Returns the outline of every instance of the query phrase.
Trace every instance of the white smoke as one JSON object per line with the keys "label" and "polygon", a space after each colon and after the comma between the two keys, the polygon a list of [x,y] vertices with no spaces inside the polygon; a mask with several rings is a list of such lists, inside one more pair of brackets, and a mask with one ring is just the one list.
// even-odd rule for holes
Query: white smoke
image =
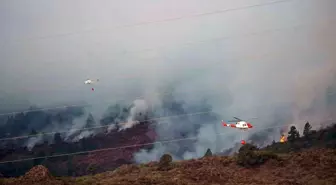
{"label": "white smoke", "polygon": [[[226,1],[218,0],[214,3],[198,2],[190,0],[179,2],[166,2],[154,3],[136,2],[140,5],[128,12],[130,4],[126,1],[116,4],[112,2],[102,5],[82,2],[79,8],[77,3],[54,1],[53,5],[46,3],[35,6],[34,2],[23,6],[17,1],[1,1],[6,8],[1,13],[0,20],[3,24],[1,39],[10,41],[0,50],[3,64],[0,69],[3,76],[0,81],[3,92],[22,92],[29,101],[43,105],[59,102],[85,101],[100,104],[92,110],[95,118],[100,118],[99,114],[106,110],[104,105],[119,99],[133,100],[135,96],[154,91],[161,93],[161,88],[176,87],[174,97],[185,102],[179,111],[166,111],[166,108],[159,108],[158,113],[168,114],[189,113],[199,111],[187,106],[205,107],[199,100],[203,98],[208,100],[209,107],[219,116],[215,119],[202,119],[198,116],[191,116],[185,119],[166,119],[164,123],[155,128],[159,139],[171,139],[183,135],[199,137],[198,141],[156,145],[153,151],[140,153],[135,156],[139,162],[142,158],[155,160],[164,152],[169,152],[181,158],[188,158],[198,156],[208,148],[218,151],[231,145],[242,137],[240,132],[221,128],[220,120],[236,116],[244,118],[259,117],[253,124],[257,127],[264,127],[286,123],[304,124],[307,119],[314,126],[327,117],[335,118],[335,108],[328,107],[325,99],[325,90],[331,83],[330,74],[335,74],[336,55],[335,25],[332,21],[335,17],[335,0],[315,1],[317,0],[293,1],[226,13],[169,22],[162,24],[153,24],[101,33],[75,34],[71,36],[37,40],[22,43],[10,42],[14,38],[31,38],[90,29],[96,27],[106,28],[111,22],[111,18],[120,21],[120,25],[138,21],[157,20],[223,9],[245,6],[247,1]],[[91,76],[98,76],[103,80],[97,85],[94,93],[85,86],[81,86],[83,79]],[[121,128],[126,129],[135,125],[139,115],[133,113]],[[142,52],[128,55],[114,55],[119,51],[142,51],[147,48],[155,48],[151,53]],[[72,124],[68,130],[80,129],[84,127],[86,116],[81,120]],[[197,42],[204,40],[216,41],[184,47],[184,43]],[[286,112],[282,109],[288,109],[289,115],[284,113],[275,118],[274,112]],[[162,105],[167,104],[151,98],[147,103],[151,101]],[[192,147],[184,153],[180,153],[182,147]],[[222,132],[227,135],[213,137]],[[73,13],[72,9],[78,9],[77,14]],[[109,130],[117,128],[112,124]],[[296,27],[302,24],[308,24],[303,27]],[[227,37],[231,39],[216,40]],[[114,8],[119,11],[110,11]]]}
{"label": "white smoke", "polygon": [[107,132],[110,133],[113,129],[114,131],[117,127],[116,124],[111,123],[108,125]]}
{"label": "white smoke", "polygon": [[124,130],[131,128],[136,125],[140,123],[140,121],[144,120],[145,117],[144,116],[148,113],[149,109],[149,107],[144,99],[137,99],[135,100],[134,100],[132,108],[130,110],[130,114],[128,118],[127,117],[127,122],[123,122],[118,124],[119,128],[119,131]]}
{"label": "white smoke", "polygon": [[40,144],[43,140],[44,139],[42,135],[40,135],[38,136],[29,138],[26,145],[28,150],[31,151],[36,144]]}
{"label": "white smoke", "polygon": [[89,135],[94,133],[94,130],[83,130],[86,124],[86,120],[89,114],[88,115],[87,113],[82,116],[73,120],[71,124],[67,126],[62,128],[63,129],[68,129],[68,133],[67,131],[64,138],[65,141],[77,141],[85,136],[89,136]]}

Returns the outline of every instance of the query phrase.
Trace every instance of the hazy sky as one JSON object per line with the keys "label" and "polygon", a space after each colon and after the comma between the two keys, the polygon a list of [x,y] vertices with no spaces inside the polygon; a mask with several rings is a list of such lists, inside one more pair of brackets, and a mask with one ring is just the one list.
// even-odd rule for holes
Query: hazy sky
{"label": "hazy sky", "polygon": [[[15,104],[24,104],[28,101],[42,106],[83,101],[98,104],[107,103],[119,99],[134,99],[139,96],[151,96],[160,88],[173,85],[179,91],[187,94],[186,98],[191,101],[202,96],[210,99],[213,107],[221,113],[224,103],[231,103],[228,111],[234,115],[252,116],[261,112],[267,117],[267,110],[276,105],[290,104],[297,113],[310,107],[317,98],[321,102],[319,106],[324,107],[325,89],[335,80],[336,48],[335,12],[336,0],[294,0],[271,5],[233,11],[217,14],[187,18],[157,23],[113,29],[120,26],[166,19],[253,5],[273,1],[269,0],[195,0],[144,0],[140,1],[120,0],[49,0],[32,0],[28,1],[12,0],[0,0],[0,64],[0,87],[1,103],[8,107]],[[95,85],[96,91],[91,93],[90,88],[82,83],[88,78],[100,78],[100,83]]]}

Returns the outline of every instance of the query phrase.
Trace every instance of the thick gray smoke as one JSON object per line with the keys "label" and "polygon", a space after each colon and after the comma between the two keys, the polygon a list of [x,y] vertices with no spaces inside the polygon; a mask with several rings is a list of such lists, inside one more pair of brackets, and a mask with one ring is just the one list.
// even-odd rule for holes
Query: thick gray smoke
{"label": "thick gray smoke", "polygon": [[[209,148],[213,151],[219,151],[232,146],[243,137],[247,138],[262,128],[285,124],[293,124],[300,128],[306,121],[310,121],[315,128],[328,119],[335,119],[335,115],[336,31],[334,21],[336,0],[295,0],[277,4],[206,16],[182,19],[174,21],[113,30],[107,29],[115,26],[177,17],[268,2],[270,0],[216,0],[211,3],[205,0],[167,1],[154,2],[142,1],[129,3],[125,1],[115,2],[93,3],[89,1],[47,1],[33,0],[27,3],[16,1],[0,1],[0,22],[3,27],[0,31],[0,40],[4,41],[0,53],[1,58],[0,77],[0,94],[13,94],[17,107],[26,107],[29,101],[43,107],[57,103],[88,102],[91,106],[80,120],[52,127],[59,130],[83,128],[90,113],[96,122],[90,124],[96,126],[103,124],[98,121],[109,107],[120,100],[124,100],[130,104],[140,97],[143,102],[134,107],[153,110],[155,115],[164,116],[202,111],[214,111],[210,114],[197,115],[161,120],[156,129],[159,140],[197,136],[198,140],[159,144],[151,151],[142,151],[135,155],[135,160],[141,162],[157,159],[162,153],[169,152],[177,159],[199,157]],[[255,130],[244,135],[240,132],[221,127],[220,120],[232,119],[232,116],[248,119],[254,117],[259,118],[251,121],[255,126]],[[112,123],[123,121],[125,128],[134,126],[136,118],[122,113],[120,120],[113,120]],[[274,129],[267,132],[261,132],[267,142],[280,137],[280,130]],[[91,86],[82,85],[86,78],[99,78],[100,82],[94,85],[95,91],[91,92]],[[88,131],[74,134],[78,139],[95,133]],[[117,129],[118,125],[111,124],[108,130]],[[12,103],[7,100],[0,106],[4,107]],[[92,30],[82,34],[81,30]],[[225,135],[215,136],[219,133],[226,133]]]}

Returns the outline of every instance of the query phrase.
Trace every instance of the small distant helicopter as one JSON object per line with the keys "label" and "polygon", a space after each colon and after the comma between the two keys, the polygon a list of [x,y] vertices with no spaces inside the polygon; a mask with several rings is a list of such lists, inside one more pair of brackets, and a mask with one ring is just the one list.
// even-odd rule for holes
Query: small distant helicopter
{"label": "small distant helicopter", "polygon": [[86,84],[92,84],[100,81],[99,80],[99,79],[94,80],[90,79],[88,79],[83,82]]}
{"label": "small distant helicopter", "polygon": [[[232,124],[227,123],[222,120],[222,125],[225,127],[229,127],[239,129],[245,131],[249,130],[253,128],[253,125],[250,123],[239,118],[235,117],[232,117],[236,120],[227,121],[230,122],[235,122]],[[242,139],[241,142],[242,145],[246,144],[245,140]]]}
{"label": "small distant helicopter", "polygon": [[[90,79],[88,79],[84,81],[84,84],[89,84],[87,85],[93,84],[100,81],[99,80],[99,79],[94,80]],[[96,89],[92,88],[90,89],[93,91]]]}

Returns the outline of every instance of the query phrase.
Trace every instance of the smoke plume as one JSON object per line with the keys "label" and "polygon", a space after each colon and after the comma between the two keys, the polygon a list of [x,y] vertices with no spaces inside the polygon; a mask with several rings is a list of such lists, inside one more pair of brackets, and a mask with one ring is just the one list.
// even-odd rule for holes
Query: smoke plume
{"label": "smoke plume", "polygon": [[[266,2],[258,0],[244,1],[229,1],[215,0],[211,3],[191,0],[182,1],[138,2],[118,2],[92,3],[88,1],[62,1],[42,2],[33,0],[23,5],[18,1],[0,1],[0,22],[3,27],[0,31],[0,40],[7,44],[1,46],[0,93],[5,101],[1,100],[0,111],[4,111],[7,106],[11,109],[25,109],[30,102],[34,103],[39,107],[64,103],[84,102],[89,105],[81,116],[68,116],[59,121],[43,121],[42,116],[35,116],[40,120],[33,127],[39,131],[71,130],[63,137],[69,140],[76,140],[97,133],[99,129],[75,131],[87,127],[108,126],[108,131],[116,129],[126,131],[144,119],[145,112],[149,110],[149,117],[167,117],[156,122],[155,128],[158,141],[190,137],[197,138],[193,140],[156,144],[152,150],[142,150],[134,156],[136,162],[156,160],[164,153],[170,153],[177,160],[202,156],[208,147],[214,152],[219,152],[234,145],[243,138],[257,140],[261,146],[280,136],[280,128],[285,124],[293,124],[300,130],[307,120],[317,129],[323,122],[328,123],[335,119],[336,101],[335,88],[336,60],[335,13],[334,9],[336,0],[320,0],[291,1],[270,5],[193,17],[189,15],[215,11],[219,9],[231,9]],[[255,129],[245,133],[221,126],[220,120],[231,120],[233,116],[245,119],[259,117],[251,121]],[[170,18],[175,20],[113,30],[109,28],[120,25],[129,25],[140,22],[153,22]],[[101,80],[93,85],[84,85],[83,81],[88,78]],[[174,117],[169,116],[197,112],[209,112],[204,114]],[[261,129],[275,126],[280,127],[265,131]],[[38,138],[28,142],[31,147]],[[174,19],[183,15],[189,18]],[[8,129],[11,133],[16,129]],[[30,128],[23,131],[30,132]]]}

